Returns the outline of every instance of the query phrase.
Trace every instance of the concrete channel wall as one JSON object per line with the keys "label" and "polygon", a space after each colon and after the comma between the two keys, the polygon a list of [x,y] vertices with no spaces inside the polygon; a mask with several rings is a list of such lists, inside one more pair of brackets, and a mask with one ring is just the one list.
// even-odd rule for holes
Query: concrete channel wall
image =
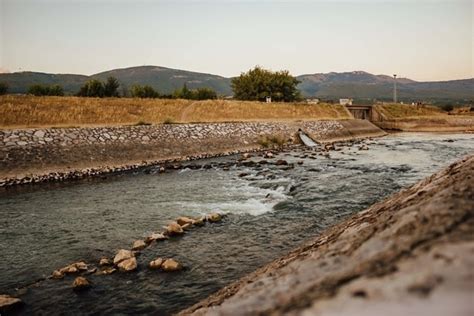
{"label": "concrete channel wall", "polygon": [[132,126],[85,128],[18,129],[12,130],[0,130],[0,179],[4,179],[0,184],[5,183],[6,179],[28,177],[34,175],[58,172],[79,172],[84,169],[97,168],[105,171],[119,171],[120,167],[127,165],[127,169],[165,159],[190,159],[216,155],[221,155],[259,148],[263,136],[279,136],[282,140],[292,142],[296,140],[296,132],[301,128],[319,142],[366,137],[383,136],[384,132],[366,120],[329,120],[327,121],[264,122],[216,123],[184,124],[165,124],[146,126]]}

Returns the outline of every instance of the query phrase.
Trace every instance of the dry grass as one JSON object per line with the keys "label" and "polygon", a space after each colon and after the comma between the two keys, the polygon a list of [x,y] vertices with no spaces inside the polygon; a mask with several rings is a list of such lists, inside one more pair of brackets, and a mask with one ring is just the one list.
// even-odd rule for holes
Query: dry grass
{"label": "dry grass", "polygon": [[352,117],[343,106],[337,105],[320,104],[316,105],[273,103],[269,104],[256,102],[214,100],[202,101],[155,99],[107,98],[51,97],[17,96],[8,95],[0,97],[0,128],[41,127],[100,126],[154,123],[222,122],[243,121],[268,121],[301,120],[348,119]]}
{"label": "dry grass", "polygon": [[382,105],[378,104],[379,105],[375,105],[377,110],[384,115],[386,118],[391,119],[416,118],[427,118],[435,116],[437,117],[447,115],[447,113],[436,107],[432,106],[422,105],[422,106],[399,104],[386,104]]}

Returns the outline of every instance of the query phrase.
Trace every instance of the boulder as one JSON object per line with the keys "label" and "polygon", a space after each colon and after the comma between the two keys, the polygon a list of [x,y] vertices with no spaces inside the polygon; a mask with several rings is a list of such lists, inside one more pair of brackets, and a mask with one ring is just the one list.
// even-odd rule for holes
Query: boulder
{"label": "boulder", "polygon": [[279,166],[284,165],[288,165],[288,162],[285,160],[277,160],[275,163],[275,165]]}
{"label": "boulder", "polygon": [[170,236],[176,235],[180,235],[184,233],[184,231],[182,227],[176,222],[171,222],[166,228],[165,226],[166,232],[166,234]]}
{"label": "boulder", "polygon": [[110,259],[106,257],[102,257],[99,262],[99,266],[107,266],[112,265],[112,263]]}
{"label": "boulder", "polygon": [[22,301],[18,298],[12,297],[8,295],[0,295],[0,312],[2,313],[11,311],[15,308],[20,306],[22,303]]}
{"label": "boulder", "polygon": [[64,277],[64,273],[60,272],[62,271],[57,270],[53,271],[53,272],[51,276],[51,278],[56,279],[62,279]]}
{"label": "boulder", "polygon": [[88,267],[86,263],[82,261],[80,262],[75,263],[71,264],[74,265],[77,269],[81,271],[85,271],[88,270]]}
{"label": "boulder", "polygon": [[181,264],[180,264],[176,261],[173,259],[167,259],[162,263],[161,267],[163,271],[168,272],[172,272],[181,270],[182,268]]}
{"label": "boulder", "polygon": [[73,289],[76,290],[82,290],[90,287],[90,283],[89,282],[86,278],[82,277],[76,277],[72,285]]}
{"label": "boulder", "polygon": [[263,157],[266,158],[270,159],[274,157],[274,154],[271,152],[265,152]]}
{"label": "boulder", "polygon": [[192,224],[190,225],[194,224],[194,220],[188,217],[183,217],[185,216],[177,218],[176,222],[180,225],[182,226],[186,224]]}
{"label": "boulder", "polygon": [[101,275],[108,275],[113,273],[116,272],[116,269],[112,267],[107,267],[103,269],[98,273]]}
{"label": "boulder", "polygon": [[74,265],[71,265],[64,267],[59,270],[60,273],[65,274],[71,274],[79,272],[79,268],[78,270]]}
{"label": "boulder", "polygon": [[162,265],[164,260],[162,258],[158,258],[154,260],[149,263],[149,268],[152,269],[157,269],[161,268]]}
{"label": "boulder", "polygon": [[80,271],[86,271],[88,268],[87,264],[84,262],[83,261],[79,262],[73,263],[67,266],[60,269],[59,270],[60,273],[63,274],[71,274],[76,273]]}
{"label": "boulder", "polygon": [[129,259],[134,258],[134,255],[132,251],[123,249],[120,249],[114,258],[113,263],[116,265],[122,261]]}
{"label": "boulder", "polygon": [[201,226],[205,225],[205,217],[201,217],[199,218],[194,220],[194,225],[197,226]]}
{"label": "boulder", "polygon": [[137,251],[141,250],[145,248],[146,248],[146,243],[142,240],[137,240],[133,243],[132,250]]}
{"label": "boulder", "polygon": [[150,243],[154,241],[158,241],[168,239],[168,237],[161,233],[152,233],[151,235],[145,238],[145,243]]}
{"label": "boulder", "polygon": [[222,217],[219,213],[211,213],[206,216],[207,221],[211,222],[212,223],[221,221]]}
{"label": "boulder", "polygon": [[117,266],[120,270],[121,271],[125,272],[134,271],[137,267],[137,262],[135,257],[130,257],[132,258],[125,259],[121,261],[117,264]]}

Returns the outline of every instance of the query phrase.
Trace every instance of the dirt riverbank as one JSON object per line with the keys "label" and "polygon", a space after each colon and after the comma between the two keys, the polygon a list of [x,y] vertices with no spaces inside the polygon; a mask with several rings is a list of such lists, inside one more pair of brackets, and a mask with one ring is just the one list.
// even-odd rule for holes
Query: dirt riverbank
{"label": "dirt riverbank", "polygon": [[474,156],[470,155],[411,187],[398,193],[339,224],[282,258],[278,259],[216,293],[208,298],[181,312],[181,315],[337,315],[343,314],[360,315],[401,315],[405,314],[428,315],[471,315],[474,311],[471,298],[474,290],[472,267],[474,263],[474,209],[471,204],[474,199]]}

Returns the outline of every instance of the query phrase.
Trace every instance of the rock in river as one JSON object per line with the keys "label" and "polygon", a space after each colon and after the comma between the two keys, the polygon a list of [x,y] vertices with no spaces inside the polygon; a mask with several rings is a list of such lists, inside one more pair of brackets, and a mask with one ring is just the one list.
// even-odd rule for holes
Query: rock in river
{"label": "rock in river", "polygon": [[137,240],[133,243],[132,250],[136,251],[141,250],[145,248],[146,248],[146,243],[142,240]]}
{"label": "rock in river", "polygon": [[165,228],[166,230],[166,234],[170,236],[183,234],[184,232],[184,231],[180,225],[176,222],[172,222]]}
{"label": "rock in river", "polygon": [[127,272],[135,270],[137,267],[137,262],[135,257],[130,257],[132,258],[129,258],[119,262],[117,265],[118,268],[122,271]]}
{"label": "rock in river", "polygon": [[123,249],[120,249],[114,258],[114,259],[113,263],[116,265],[125,260],[130,259],[135,257],[132,251]]}
{"label": "rock in river", "polygon": [[82,277],[76,277],[72,285],[74,290],[82,290],[90,287],[90,283],[86,278]]}
{"label": "rock in river", "polygon": [[180,225],[182,226],[186,224],[192,224],[190,225],[194,224],[194,220],[188,217],[186,217],[182,216],[182,217],[177,218],[176,222]]}
{"label": "rock in river", "polygon": [[146,243],[150,243],[154,241],[158,241],[168,239],[168,237],[161,233],[152,233],[150,236],[146,237],[145,242]]}
{"label": "rock in river", "polygon": [[182,268],[181,264],[180,264],[176,261],[173,259],[167,259],[162,263],[161,267],[163,271],[168,272],[172,272],[181,270]]}
{"label": "rock in river", "polygon": [[221,221],[222,217],[219,213],[211,213],[206,216],[206,218],[209,222],[213,222],[212,223]]}
{"label": "rock in river", "polygon": [[111,260],[110,259],[106,257],[102,257],[99,262],[99,266],[108,266],[112,264]]}
{"label": "rock in river", "polygon": [[161,268],[161,267],[163,263],[163,259],[162,258],[158,258],[154,260],[149,263],[149,268],[152,269],[157,269]]}
{"label": "rock in river", "polygon": [[6,312],[4,313],[11,311],[22,303],[20,299],[6,295],[0,295],[0,312]]}

